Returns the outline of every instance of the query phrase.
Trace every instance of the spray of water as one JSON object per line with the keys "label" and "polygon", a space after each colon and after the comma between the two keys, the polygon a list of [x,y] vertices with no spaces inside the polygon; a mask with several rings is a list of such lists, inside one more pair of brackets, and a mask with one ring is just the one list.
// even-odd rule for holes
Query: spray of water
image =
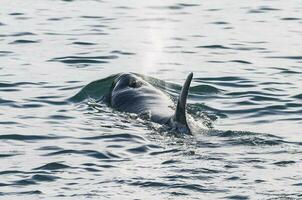
{"label": "spray of water", "polygon": [[150,23],[147,30],[146,31],[146,40],[148,44],[148,48],[145,53],[143,57],[143,69],[142,73],[147,74],[151,72],[155,72],[159,69],[158,63],[161,62],[162,57],[163,53],[164,43],[164,39],[165,31],[161,29],[156,28],[156,26],[158,22],[150,22]]}

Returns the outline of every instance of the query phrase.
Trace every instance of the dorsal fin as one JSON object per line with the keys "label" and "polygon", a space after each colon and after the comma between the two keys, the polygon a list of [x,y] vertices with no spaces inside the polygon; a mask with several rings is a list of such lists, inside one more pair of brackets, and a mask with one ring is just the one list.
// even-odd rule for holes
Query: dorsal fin
{"label": "dorsal fin", "polygon": [[181,92],[179,96],[175,113],[173,117],[174,124],[175,123],[176,123],[180,125],[188,128],[186,117],[186,103],[189,90],[191,82],[193,77],[193,73],[191,72],[187,77],[187,78],[181,90]]}

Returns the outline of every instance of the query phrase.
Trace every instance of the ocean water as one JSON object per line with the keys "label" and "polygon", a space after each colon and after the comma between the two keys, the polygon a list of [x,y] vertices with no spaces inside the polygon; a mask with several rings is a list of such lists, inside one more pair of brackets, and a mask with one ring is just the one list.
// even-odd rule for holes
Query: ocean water
{"label": "ocean water", "polygon": [[[41,1],[1,0],[0,8],[0,198],[7,199],[83,199],[302,199],[302,44],[302,4],[301,0],[283,1],[237,1],[233,0],[183,1],[174,0],[156,1],[46,0]],[[162,127],[129,114],[116,111],[98,100],[106,93],[115,75],[122,72],[133,72],[141,76],[175,100],[188,73],[195,72],[188,101],[188,112],[198,128],[194,132],[194,136],[181,136],[165,131]]]}

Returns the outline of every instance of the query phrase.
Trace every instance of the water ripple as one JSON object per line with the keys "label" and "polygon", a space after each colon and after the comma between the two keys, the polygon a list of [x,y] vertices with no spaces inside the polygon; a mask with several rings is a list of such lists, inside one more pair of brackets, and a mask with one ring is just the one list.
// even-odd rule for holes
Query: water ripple
{"label": "water ripple", "polygon": [[54,58],[48,61],[55,61],[70,64],[83,64],[104,63],[108,63],[108,61],[106,60],[116,59],[119,57],[117,56],[111,55],[113,56],[93,56],[89,57],[85,56],[72,56],[60,57]]}
{"label": "water ripple", "polygon": [[26,36],[30,36],[37,35],[31,32],[16,32],[18,33],[8,34],[0,34],[0,37],[15,37]]}
{"label": "water ripple", "polygon": [[96,43],[88,42],[74,42],[71,44],[78,45],[82,45],[87,46],[96,45]]}
{"label": "water ripple", "polygon": [[111,140],[112,139],[121,141],[122,140],[126,140],[143,141],[144,139],[145,138],[136,135],[124,133],[125,134],[118,134],[102,135],[98,136],[86,137],[81,138],[81,139],[86,140],[109,140],[107,139]]}
{"label": "water ripple", "polygon": [[41,41],[39,40],[26,40],[22,39],[24,40],[16,40],[10,43],[11,44],[27,44],[38,43]]}
{"label": "water ripple", "polygon": [[65,138],[66,137],[58,136],[53,136],[37,135],[28,135],[12,134],[5,134],[7,135],[2,134],[1,136],[0,134],[0,140],[16,140],[23,141],[40,140],[49,140]]}
{"label": "water ripple", "polygon": [[70,166],[56,162],[51,162],[53,163],[49,163],[33,169],[34,170],[58,170],[62,169],[71,168]]}

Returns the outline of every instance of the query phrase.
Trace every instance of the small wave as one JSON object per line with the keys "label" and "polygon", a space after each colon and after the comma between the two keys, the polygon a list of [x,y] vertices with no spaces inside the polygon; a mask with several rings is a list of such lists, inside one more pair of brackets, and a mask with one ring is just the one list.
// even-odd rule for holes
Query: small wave
{"label": "small wave", "polygon": [[50,17],[52,18],[48,18],[47,20],[52,21],[61,21],[66,19],[70,19],[70,17]]}
{"label": "small wave", "polygon": [[30,179],[23,179],[21,180],[16,181],[11,185],[18,185],[22,186],[33,185],[37,184],[34,180]]}
{"label": "small wave", "polygon": [[0,171],[0,175],[13,174],[25,174],[27,173],[22,171],[16,170],[3,170],[5,171]]}
{"label": "small wave", "polygon": [[124,55],[135,55],[135,53],[127,52],[116,50],[110,52],[113,54],[117,54]]}
{"label": "small wave", "polygon": [[[64,105],[68,104],[68,102],[63,100],[64,101],[45,100],[47,99],[29,99],[29,101],[34,102],[43,103],[53,105]],[[64,116],[68,118],[71,116]],[[55,115],[54,117],[56,117]],[[59,115],[58,117],[60,117]]]}
{"label": "small wave", "polygon": [[198,4],[182,3],[178,3],[178,4],[167,6],[150,6],[147,8],[156,9],[161,9],[176,10],[180,10],[184,9],[188,7],[195,7],[200,5]]}
{"label": "small wave", "polygon": [[80,16],[80,18],[89,19],[105,19],[105,17],[103,16],[97,16],[87,15],[83,15],[85,16]]}
{"label": "small wave", "polygon": [[255,9],[251,9],[247,12],[250,13],[256,14],[259,13],[264,13],[272,11],[280,11],[281,9],[271,7],[267,6],[261,6]]}
{"label": "small wave", "polygon": [[18,122],[10,121],[2,121],[1,120],[0,125],[15,125],[20,124]]}
{"label": "small wave", "polygon": [[51,182],[56,180],[60,178],[59,177],[51,175],[44,175],[40,174],[36,174],[32,176],[32,180],[39,182]]}
{"label": "small wave", "polygon": [[215,135],[221,137],[233,137],[248,136],[252,136],[257,135],[259,134],[251,132],[245,131],[229,131],[231,130],[225,131],[218,131],[212,130],[214,131],[210,132],[211,135]]}
{"label": "small wave", "polygon": [[144,18],[138,19],[135,21],[148,22],[153,22],[151,21],[158,22],[179,22],[179,20],[171,19],[172,18],[158,17],[151,17],[149,18]]}
{"label": "small wave", "polygon": [[151,152],[150,155],[155,156],[156,155],[167,154],[172,153],[176,153],[182,151],[179,149],[168,149],[170,150],[157,151]]}
{"label": "small wave", "polygon": [[211,24],[222,25],[229,25],[230,23],[223,21],[214,21],[216,22],[212,22]]}
{"label": "small wave", "polygon": [[302,99],[302,93],[294,96],[293,97],[293,98],[300,99]]}
{"label": "small wave", "polygon": [[64,137],[54,136],[50,136],[34,135],[26,135],[12,134],[9,134],[5,135],[0,135],[0,140],[17,140],[22,141],[39,140],[47,140],[63,138]]}
{"label": "small wave", "polygon": [[85,56],[72,56],[60,57],[54,58],[48,61],[55,61],[70,64],[88,64],[99,63],[97,64],[104,63],[108,63],[108,61],[106,60],[116,59],[119,57],[117,56],[111,55],[113,56],[89,56],[91,57]]}
{"label": "small wave", "polygon": [[3,158],[10,157],[18,155],[19,154],[0,154],[0,158]]}
{"label": "small wave", "polygon": [[96,43],[86,42],[74,42],[71,44],[76,45],[80,45],[87,46],[96,45]]}
{"label": "small wave", "polygon": [[39,103],[25,103],[20,106],[23,108],[36,108],[43,107],[43,105]]}
{"label": "small wave", "polygon": [[294,186],[302,186],[302,182],[300,183],[291,184]]}
{"label": "small wave", "polygon": [[58,151],[46,154],[43,156],[48,156],[65,155],[76,154],[85,155],[91,157],[93,157],[99,159],[107,159],[114,158],[118,158],[120,157],[116,155],[111,153],[102,153],[97,151],[91,150],[62,150]]}
{"label": "small wave", "polygon": [[302,73],[297,71],[286,69],[285,69],[281,71],[281,73],[286,74],[298,74]]}
{"label": "small wave", "polygon": [[58,170],[62,169],[71,168],[70,166],[56,162],[51,162],[53,163],[49,163],[39,167],[32,169],[35,170]]}
{"label": "small wave", "polygon": [[261,98],[261,97],[265,98],[265,97],[269,98],[280,97],[285,96],[281,94],[271,93],[264,92],[258,91],[245,91],[243,92],[234,92],[226,93],[227,96],[245,97],[254,97],[258,98],[257,97]]}
{"label": "small wave", "polygon": [[186,7],[196,7],[200,6],[200,4],[186,3],[178,3],[179,6]]}
{"label": "small wave", "polygon": [[5,195],[31,195],[44,194],[39,190],[31,190],[29,191],[17,192],[5,193]]}
{"label": "small wave", "polygon": [[244,51],[261,50],[267,50],[264,48],[258,47],[244,46],[236,47],[238,46],[233,47],[222,45],[205,45],[203,46],[197,46],[194,48],[203,48],[210,49],[227,50],[231,50]]}
{"label": "small wave", "polygon": [[271,7],[267,6],[261,6],[260,5],[259,10],[268,11],[280,11],[281,9]]}
{"label": "small wave", "polygon": [[14,101],[0,98],[0,104],[9,104],[16,103]]}
{"label": "small wave", "polygon": [[228,61],[231,62],[243,64],[253,64],[251,62],[243,60],[232,60]]}
{"label": "small wave", "polygon": [[[210,121],[215,121],[218,117],[223,118],[227,118],[227,115],[221,110],[205,105],[205,104],[196,103],[194,104],[189,104],[188,108],[187,108],[189,113],[191,114],[195,117],[199,118],[200,117],[205,120],[211,120],[207,122],[211,123]],[[203,112],[206,111],[205,113]]]}
{"label": "small wave", "polygon": [[280,18],[280,20],[289,21],[295,21],[302,20],[302,18],[290,17],[283,17],[285,18]]}
{"label": "small wave", "polygon": [[27,36],[31,36],[36,35],[34,33],[30,32],[20,32],[11,34],[4,35],[6,34],[0,34],[0,37],[14,37]]}
{"label": "small wave", "polygon": [[5,83],[1,82],[3,83],[0,82],[0,88],[3,87],[14,87],[28,85],[41,85],[42,83],[27,82],[21,82],[9,83]]}
{"label": "small wave", "polygon": [[227,143],[231,145],[235,145],[252,146],[272,146],[281,145],[283,142],[283,140],[275,139],[267,139],[259,137],[244,137],[246,138],[242,138],[230,139],[226,140]]}
{"label": "small wave", "polygon": [[208,135],[216,136],[220,137],[225,138],[224,141],[225,142],[230,145],[235,146],[233,145],[253,146],[273,146],[280,145],[288,143],[290,143],[284,140],[283,139],[283,138],[272,134],[258,133],[246,131],[235,131],[227,130],[229,131],[209,130]]}
{"label": "small wave", "polygon": [[218,81],[225,82],[240,81],[247,81],[247,79],[241,77],[233,76],[220,76],[218,77],[210,77],[198,78],[194,78],[194,80],[201,81],[210,81],[212,82],[215,81],[213,82]]}
{"label": "small wave", "polygon": [[51,115],[47,118],[58,120],[65,120],[74,119],[75,117],[63,115]]}
{"label": "small wave", "polygon": [[228,196],[224,197],[227,199],[236,200],[246,200],[250,199],[249,196],[239,195],[233,195],[232,196]]}
{"label": "small wave", "polygon": [[272,164],[279,166],[286,166],[291,164],[295,164],[296,162],[291,160],[287,160],[285,161],[281,161],[275,162]]}
{"label": "small wave", "polygon": [[0,89],[0,91],[7,92],[17,92],[22,90],[19,89]]}
{"label": "small wave", "polygon": [[111,139],[116,141],[117,139],[130,140],[139,140],[144,141],[144,138],[136,135],[130,134],[124,133],[126,134],[116,134],[104,135],[88,137],[81,138],[81,139],[88,140],[106,140],[110,139],[111,141]]}
{"label": "small wave", "polygon": [[[0,51],[0,54],[10,54],[14,53],[11,51]],[[2,56],[3,55],[1,55],[1,56]]]}
{"label": "small wave", "polygon": [[[101,165],[93,163],[85,163],[81,165],[89,167],[89,170],[93,169],[91,170],[98,170],[96,169],[91,167],[107,168],[115,168],[117,167],[112,165],[106,164],[101,164]],[[87,169],[86,167],[85,169]],[[100,171],[99,169],[98,171]]]}
{"label": "small wave", "polygon": [[10,43],[11,44],[27,44],[38,43],[41,41],[39,40],[26,40],[22,39],[24,40],[16,40]]}
{"label": "small wave", "polygon": [[127,6],[117,6],[113,8],[119,9],[130,10],[131,10],[134,8]]}
{"label": "small wave", "polygon": [[215,49],[231,49],[231,48],[226,46],[220,45],[206,45],[204,46],[198,46],[195,48],[200,48]]}
{"label": "small wave", "polygon": [[163,165],[167,165],[180,163],[180,161],[171,159],[172,160],[167,160],[162,162],[161,164]]}
{"label": "small wave", "polygon": [[128,153],[129,152],[137,154],[140,153],[145,153],[149,151],[149,150],[148,146],[144,145],[138,147],[127,149]]}
{"label": "small wave", "polygon": [[182,184],[178,183],[174,184],[154,181],[136,181],[128,183],[130,185],[144,187],[152,187],[161,188],[166,190],[169,189],[176,189],[189,190],[199,192],[207,193],[222,192],[226,192],[225,190],[221,190],[212,188],[207,188],[201,185],[197,184]]}
{"label": "small wave", "polygon": [[215,82],[215,84],[220,86],[234,88],[249,88],[256,87],[256,85],[254,84],[249,84],[249,82],[245,81],[236,81],[232,82]]}
{"label": "small wave", "polygon": [[16,16],[25,15],[25,13],[15,12],[11,13],[9,13],[9,15]]}
{"label": "small wave", "polygon": [[268,56],[270,57],[265,57],[267,58],[282,59],[297,60],[302,60],[302,56]]}
{"label": "small wave", "polygon": [[204,94],[219,93],[220,91],[221,90],[213,86],[209,85],[196,85],[198,86],[194,86],[190,88],[190,95],[191,93],[195,94],[193,93],[200,94]]}

